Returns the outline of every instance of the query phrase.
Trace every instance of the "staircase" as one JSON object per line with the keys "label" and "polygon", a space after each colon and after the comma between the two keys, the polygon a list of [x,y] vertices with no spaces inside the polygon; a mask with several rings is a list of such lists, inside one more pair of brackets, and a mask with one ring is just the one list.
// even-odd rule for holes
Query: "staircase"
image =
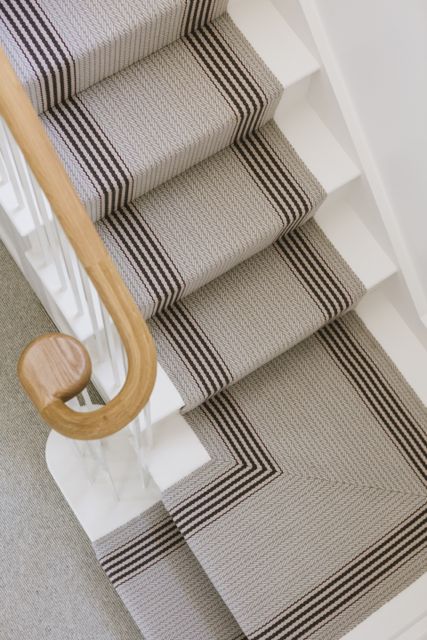
{"label": "staircase", "polygon": [[[425,569],[426,386],[423,382],[427,353],[396,311],[390,290],[399,273],[386,241],[377,239],[377,212],[320,61],[289,25],[301,30],[302,18],[293,3],[252,0],[136,0],[64,4],[52,0],[1,2],[1,40],[98,232],[145,319],[156,342],[161,367],[151,403],[154,443],[148,464],[154,481],[141,498],[135,491],[139,476],[118,504],[105,477],[88,487],[70,442],[52,432],[47,445],[48,466],[93,543],[98,558],[146,638],[263,639],[284,638],[357,638],[357,624],[370,619],[372,638],[384,624],[384,613],[371,614],[419,577]],[[3,238],[59,325],[89,345],[110,351],[106,362],[99,357],[93,380],[106,400],[119,385],[110,324],[95,304],[77,310],[80,288],[92,300],[71,256],[62,283],[58,261],[43,263],[44,243],[58,247],[48,208],[40,219],[29,212],[29,200],[14,203],[13,179],[0,184]],[[110,467],[120,475],[126,467],[119,434]],[[7,159],[7,135],[5,131],[4,173],[12,177],[17,158]]]}

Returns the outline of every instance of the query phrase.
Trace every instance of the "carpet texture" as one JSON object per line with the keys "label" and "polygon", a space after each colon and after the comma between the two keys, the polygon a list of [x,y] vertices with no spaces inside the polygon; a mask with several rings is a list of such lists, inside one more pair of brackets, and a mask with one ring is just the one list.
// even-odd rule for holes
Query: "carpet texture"
{"label": "carpet texture", "polygon": [[22,350],[30,340],[55,328],[5,248],[0,241],[0,287],[2,294],[0,309],[0,420],[1,434],[0,457],[0,638],[4,640],[141,640],[140,632],[118,598],[95,558],[90,544],[47,469],[45,458],[45,446],[49,429],[40,418],[19,384],[16,372],[17,361]]}
{"label": "carpet texture", "polygon": [[325,194],[321,186],[308,170],[275,124],[270,122],[256,133],[216,154],[118,211],[97,223],[97,229],[125,282],[145,317],[149,318],[263,249],[307,220],[324,200]]}
{"label": "carpet texture", "polygon": [[333,323],[186,416],[211,456],[212,461],[167,491],[163,500],[173,519],[247,637],[252,640],[311,638],[322,640],[337,639],[423,573],[427,565],[427,411],[356,316],[351,314]]}
{"label": "carpet texture", "polygon": [[162,504],[157,504],[137,518],[96,542],[94,547],[101,564],[138,625],[143,629],[146,640],[153,640],[170,638],[176,640],[245,640],[244,635],[208,579],[171,518]]}
{"label": "carpet texture", "polygon": [[1,0],[0,5],[0,14],[4,27],[1,33],[1,43],[28,92],[37,111],[42,112],[140,60],[182,36],[192,32],[220,15],[226,8],[227,0],[120,0],[62,0]]}
{"label": "carpet texture", "polygon": [[283,89],[231,20],[224,0],[116,0],[3,2],[1,39],[40,114],[42,121],[96,227],[153,333],[161,363],[184,398],[186,418],[209,452],[212,461],[167,490],[161,503],[94,544],[99,561],[147,640],[335,640],[421,574],[426,568],[426,411],[351,309],[364,294],[364,286],[311,218],[327,194],[271,120]]}
{"label": "carpet texture", "polygon": [[[282,92],[280,85],[246,41],[228,16],[224,16],[195,34],[179,40],[45,112],[41,117],[51,139],[92,219],[96,220],[124,205],[266,123],[272,116]],[[209,63],[209,56],[216,56],[215,66]]]}
{"label": "carpet texture", "polygon": [[199,405],[213,395],[234,383],[305,338],[328,322],[350,309],[360,298],[364,291],[363,286],[313,220],[302,227],[241,264],[153,318],[149,325],[156,342],[160,361],[184,399],[186,411]]}

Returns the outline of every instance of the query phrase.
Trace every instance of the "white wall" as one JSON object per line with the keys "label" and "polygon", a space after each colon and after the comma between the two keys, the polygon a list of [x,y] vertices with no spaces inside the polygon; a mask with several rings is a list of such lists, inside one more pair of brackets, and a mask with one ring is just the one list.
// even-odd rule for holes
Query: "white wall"
{"label": "white wall", "polygon": [[401,266],[420,313],[427,325],[427,69],[427,0],[316,0],[316,6],[326,34],[365,134],[379,179],[377,190],[384,189],[382,194],[387,204],[385,214],[392,218],[388,222],[396,252],[402,261]]}

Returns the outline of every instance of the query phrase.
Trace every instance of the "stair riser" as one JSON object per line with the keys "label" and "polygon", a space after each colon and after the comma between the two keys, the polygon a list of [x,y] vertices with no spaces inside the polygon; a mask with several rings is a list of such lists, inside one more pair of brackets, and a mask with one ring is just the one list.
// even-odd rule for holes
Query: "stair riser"
{"label": "stair riser", "polygon": [[[208,4],[202,0],[177,0],[159,3],[155,9],[131,1],[121,12],[111,3],[105,3],[101,6],[82,6],[84,13],[80,15],[78,6],[76,17],[51,0],[18,0],[3,7],[1,16],[5,26],[3,46],[14,63],[36,109],[40,113],[114,74],[221,15],[226,10],[227,0],[215,0]],[[82,39],[75,32],[75,21],[83,20],[80,24]],[[19,46],[26,60],[18,59]],[[99,32],[99,42],[94,38]]]}
{"label": "stair riser", "polygon": [[272,118],[282,94],[281,86],[244,39],[229,17],[224,16],[205,28],[164,48],[155,54],[46,112],[41,119],[94,222],[112,212],[260,127]]}

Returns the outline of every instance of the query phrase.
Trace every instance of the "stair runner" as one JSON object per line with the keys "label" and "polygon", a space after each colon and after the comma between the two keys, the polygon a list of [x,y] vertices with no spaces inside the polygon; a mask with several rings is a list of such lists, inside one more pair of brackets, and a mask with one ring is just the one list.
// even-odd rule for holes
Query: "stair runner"
{"label": "stair runner", "polygon": [[153,332],[161,362],[185,400],[184,415],[211,456],[211,461],[166,491],[162,502],[94,544],[98,558],[147,640],[217,640],[336,639],[420,575],[426,565],[427,505],[427,417],[425,409],[352,310],[364,292],[363,285],[310,217],[327,195],[271,119],[283,90],[225,12],[227,2],[211,0],[72,0],[1,0],[1,39],[97,229]]}

